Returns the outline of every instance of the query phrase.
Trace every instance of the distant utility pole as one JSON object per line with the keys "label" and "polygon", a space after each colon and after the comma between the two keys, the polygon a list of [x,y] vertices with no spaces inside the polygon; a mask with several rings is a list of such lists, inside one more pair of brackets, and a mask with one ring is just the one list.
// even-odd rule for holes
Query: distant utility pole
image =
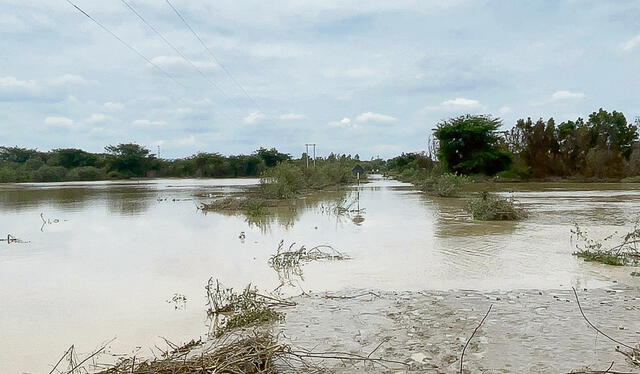
{"label": "distant utility pole", "polygon": [[309,146],[312,146],[313,148],[313,165],[315,168],[316,162],[316,144],[314,143],[307,143],[306,145],[305,143],[306,151],[306,166],[308,169],[309,165]]}
{"label": "distant utility pole", "polygon": [[157,145],[157,157],[159,160],[160,156],[160,145]]}

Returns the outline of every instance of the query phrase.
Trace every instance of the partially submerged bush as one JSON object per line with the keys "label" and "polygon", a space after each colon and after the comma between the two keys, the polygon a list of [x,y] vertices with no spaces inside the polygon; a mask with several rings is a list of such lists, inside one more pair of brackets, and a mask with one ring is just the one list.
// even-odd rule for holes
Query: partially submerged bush
{"label": "partially submerged bush", "polygon": [[313,261],[328,260],[348,260],[348,256],[336,250],[332,247],[327,245],[322,245],[307,249],[304,245],[295,250],[295,243],[292,243],[286,250],[284,247],[284,241],[280,241],[279,245],[276,253],[269,258],[268,263],[278,274],[282,285],[288,284],[293,285],[292,280],[296,278],[302,278],[302,265]]}
{"label": "partially submerged bush", "polygon": [[249,285],[240,293],[235,292],[233,288],[225,287],[217,280],[210,279],[206,287],[208,302],[208,312],[209,316],[217,318],[222,317],[221,323],[217,325],[214,331],[214,335],[220,336],[231,330],[278,322],[284,320],[284,314],[271,308],[280,305],[291,305],[291,304],[271,297],[259,294],[256,288]]}
{"label": "partially submerged bush", "polygon": [[519,207],[513,198],[506,198],[493,194],[487,192],[483,192],[480,197],[472,199],[467,206],[474,220],[490,221],[493,220],[518,220],[526,218],[527,213],[523,208]]}
{"label": "partially submerged bush", "polygon": [[244,207],[244,212],[246,216],[253,217],[261,217],[267,215],[268,211],[265,204],[263,202],[255,200],[247,200]]}
{"label": "partially submerged bush", "polygon": [[304,175],[300,168],[290,163],[281,163],[265,172],[262,177],[260,183],[260,187],[263,197],[271,199],[285,199],[293,197],[303,190],[305,186]]}
{"label": "partially submerged bush", "polygon": [[216,200],[210,203],[201,203],[200,209],[205,210],[230,210],[234,211],[241,210],[245,208],[247,204],[247,199],[243,199],[231,197],[227,197],[220,199]]}
{"label": "partially submerged bush", "polygon": [[617,266],[621,266],[625,265],[625,260],[621,257],[610,253],[605,251],[578,251],[573,254],[578,257],[583,259],[588,262],[596,262],[608,265]]}
{"label": "partially submerged bush", "polygon": [[603,263],[604,264],[617,266],[630,265],[637,265],[640,261],[640,220],[635,222],[633,229],[622,237],[619,244],[612,246],[604,245],[614,238],[614,234],[608,236],[601,240],[596,240],[588,236],[586,232],[577,224],[571,231],[577,240],[576,245],[577,252],[572,253],[576,256],[582,258],[586,261]]}
{"label": "partially submerged bush", "polygon": [[419,183],[419,187],[430,194],[441,197],[453,197],[458,195],[463,186],[471,183],[471,179],[466,176],[449,173],[445,173],[440,175],[427,177],[423,183]]}

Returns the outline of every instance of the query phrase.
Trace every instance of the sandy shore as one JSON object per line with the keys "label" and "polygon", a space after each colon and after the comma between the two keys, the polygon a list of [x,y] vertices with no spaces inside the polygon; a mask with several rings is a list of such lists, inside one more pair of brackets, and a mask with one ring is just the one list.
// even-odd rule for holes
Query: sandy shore
{"label": "sandy shore", "polygon": [[[340,373],[366,372],[383,373],[447,373],[458,372],[460,354],[466,341],[492,304],[492,311],[467,348],[464,361],[465,373],[565,373],[580,369],[605,370],[615,361],[612,371],[639,372],[638,368],[630,365],[622,354],[615,351],[616,345],[589,327],[581,315],[572,290],[550,291],[527,290],[502,292],[457,291],[393,292],[381,292],[368,290],[351,290],[338,293],[321,293],[296,297],[297,306],[286,310],[286,321],[279,328],[294,345],[320,351],[342,351],[367,355],[382,343],[372,356],[407,362],[408,366],[392,365],[388,368],[328,361],[322,364]],[[586,316],[606,333],[634,347],[640,340],[640,289],[620,286],[608,289],[578,290],[580,301]],[[340,298],[363,294],[367,295],[352,298]]]}

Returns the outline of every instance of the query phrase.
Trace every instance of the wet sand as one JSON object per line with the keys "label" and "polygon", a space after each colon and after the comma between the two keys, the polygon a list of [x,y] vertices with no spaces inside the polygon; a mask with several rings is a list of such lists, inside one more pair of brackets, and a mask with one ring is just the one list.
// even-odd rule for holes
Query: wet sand
{"label": "wet sand", "polygon": [[[621,372],[640,372],[639,368],[630,365],[622,354],[615,351],[616,345],[590,328],[581,315],[572,290],[529,290],[497,292],[459,291],[391,292],[364,290],[347,290],[337,293],[316,293],[296,298],[297,306],[286,310],[286,321],[278,328],[292,344],[319,352],[339,351],[367,355],[384,342],[371,356],[407,362],[407,366],[391,364],[388,368],[377,366],[329,361],[322,363],[338,373],[370,372],[375,373],[446,373],[459,372],[459,357],[465,343],[492,304],[492,311],[467,348],[464,360],[465,373],[567,373],[577,369],[606,370],[613,361],[613,370]],[[578,290],[580,302],[587,317],[604,332],[627,344],[635,346],[640,340],[640,289],[618,285],[617,288]],[[378,296],[368,295],[350,299],[333,298],[360,295],[373,291]]]}

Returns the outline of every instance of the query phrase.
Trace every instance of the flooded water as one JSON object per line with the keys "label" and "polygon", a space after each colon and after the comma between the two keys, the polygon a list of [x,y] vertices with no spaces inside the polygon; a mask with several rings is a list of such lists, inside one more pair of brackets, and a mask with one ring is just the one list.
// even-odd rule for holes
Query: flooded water
{"label": "flooded water", "polygon": [[[594,288],[608,286],[617,278],[636,286],[640,281],[627,276],[632,270],[585,263],[573,256],[570,230],[575,221],[595,234],[603,235],[630,226],[640,210],[640,186],[631,184],[525,184],[497,186],[506,194],[511,194],[532,212],[530,218],[521,222],[475,222],[465,213],[465,200],[428,197],[397,181],[374,178],[371,182],[343,193],[321,193],[287,207],[278,208],[275,215],[261,222],[250,222],[241,214],[202,213],[196,205],[220,196],[239,193],[257,183],[254,179],[167,180],[121,183],[116,182],[0,185],[0,237],[10,233],[26,243],[0,243],[0,373],[46,373],[72,343],[81,352],[89,352],[116,336],[111,350],[128,354],[141,346],[145,354],[162,336],[172,341],[182,341],[206,334],[205,287],[208,278],[218,278],[228,286],[241,287],[250,282],[267,291],[280,286],[282,279],[266,264],[281,242],[312,247],[323,243],[347,254],[351,260],[309,263],[281,289],[286,294],[314,291],[335,291],[351,288],[394,290],[442,290],[457,289],[494,290],[567,288],[573,286]],[[357,215],[335,215],[330,208],[343,198],[365,210]],[[186,303],[172,301],[174,295],[185,295]]]}

